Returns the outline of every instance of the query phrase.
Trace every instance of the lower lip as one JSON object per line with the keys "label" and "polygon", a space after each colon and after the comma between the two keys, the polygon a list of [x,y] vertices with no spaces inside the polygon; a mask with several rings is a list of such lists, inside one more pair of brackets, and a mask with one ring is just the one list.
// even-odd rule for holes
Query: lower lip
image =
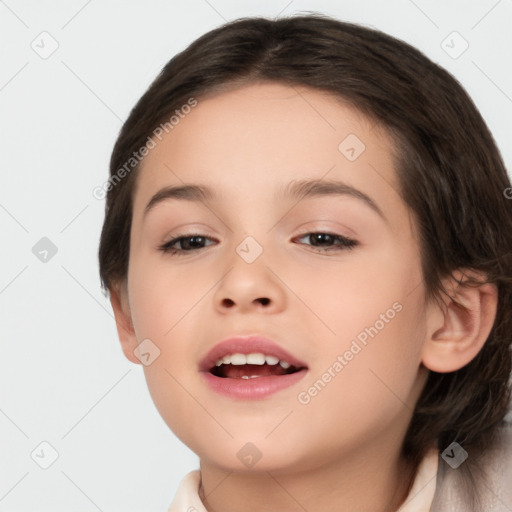
{"label": "lower lip", "polygon": [[294,373],[280,376],[268,376],[246,379],[235,379],[218,377],[208,372],[201,372],[206,383],[216,392],[234,399],[249,400],[264,398],[295,384],[303,378],[307,372],[307,369],[303,369]]}

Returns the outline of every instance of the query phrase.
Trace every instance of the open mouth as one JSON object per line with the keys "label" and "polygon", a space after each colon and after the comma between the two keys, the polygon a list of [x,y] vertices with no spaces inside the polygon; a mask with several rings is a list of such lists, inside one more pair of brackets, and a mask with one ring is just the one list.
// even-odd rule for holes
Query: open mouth
{"label": "open mouth", "polygon": [[307,367],[297,367],[274,356],[267,355],[260,353],[254,353],[252,354],[235,354],[227,355],[222,358],[217,360],[215,365],[209,371],[212,375],[223,378],[236,379],[250,379],[271,376],[279,376],[293,374]]}

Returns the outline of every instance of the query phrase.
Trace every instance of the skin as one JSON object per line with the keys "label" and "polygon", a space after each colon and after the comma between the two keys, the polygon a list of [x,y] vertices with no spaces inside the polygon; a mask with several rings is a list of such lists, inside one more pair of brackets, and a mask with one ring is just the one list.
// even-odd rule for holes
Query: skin
{"label": "skin", "polygon": [[[448,296],[442,304],[425,303],[417,233],[411,214],[399,195],[390,139],[383,130],[349,106],[320,91],[271,83],[257,83],[205,98],[144,158],[135,191],[128,278],[111,289],[111,299],[123,352],[132,362],[140,364],[133,351],[147,337],[160,349],[160,355],[144,370],[149,390],[160,414],[175,434],[199,456],[202,479],[200,496],[208,511],[394,511],[403,503],[416,470],[401,459],[400,449],[417,400],[430,370],[445,372],[459,370],[479,352],[491,329],[496,312],[497,290],[493,284],[471,289],[451,278],[444,283],[464,307],[456,306]],[[218,341],[235,334],[260,334],[277,342],[308,365],[308,374],[297,384],[262,400],[235,400],[217,394],[201,381],[197,363]],[[296,179],[336,180],[348,183],[369,195],[384,213],[386,221],[359,199],[347,195],[273,200],[274,191]],[[298,393],[311,387],[365,328],[374,324],[396,301],[403,307],[308,404],[298,402]],[[185,183],[209,185],[219,193],[219,199],[208,203],[173,199],[159,203],[144,217],[144,207],[160,188]],[[158,247],[177,236],[199,234],[209,237],[203,248],[179,256],[163,253]],[[325,252],[303,233],[327,233],[349,237],[360,243],[354,249]],[[264,252],[250,265],[235,250],[248,235],[254,237]],[[356,134],[367,148],[352,162],[337,147],[350,134]],[[249,441],[261,452],[261,459],[249,469],[236,454]]]}

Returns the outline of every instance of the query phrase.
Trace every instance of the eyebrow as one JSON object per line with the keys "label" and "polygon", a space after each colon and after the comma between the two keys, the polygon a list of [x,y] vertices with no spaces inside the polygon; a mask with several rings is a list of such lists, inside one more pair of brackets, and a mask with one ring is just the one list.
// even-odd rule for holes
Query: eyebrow
{"label": "eyebrow", "polygon": [[[376,213],[387,223],[388,221],[382,210],[371,197],[355,187],[339,181],[319,180],[293,180],[284,187],[278,190],[274,199],[285,198],[291,198],[299,201],[307,198],[327,196],[342,196],[344,195],[356,198],[368,206]],[[198,202],[210,202],[218,198],[216,192],[211,188],[207,186],[195,184],[184,184],[186,185],[164,187],[154,194],[146,206],[144,212],[144,216],[159,203],[173,199]]]}

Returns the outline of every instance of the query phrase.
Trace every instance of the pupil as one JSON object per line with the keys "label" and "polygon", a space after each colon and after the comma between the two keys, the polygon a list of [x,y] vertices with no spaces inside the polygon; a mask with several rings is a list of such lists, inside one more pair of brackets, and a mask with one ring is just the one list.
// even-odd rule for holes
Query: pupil
{"label": "pupil", "polygon": [[[197,236],[193,236],[195,237],[190,237],[188,240],[188,245],[193,247],[200,246],[201,240],[202,242],[203,237]],[[199,239],[199,243],[198,241]]]}
{"label": "pupil", "polygon": [[[332,240],[329,239],[333,236],[332,235],[324,233],[318,233],[313,236],[313,240],[316,242],[312,245],[317,245],[317,242],[322,242],[322,240],[323,238],[323,241],[327,241],[328,243]],[[325,237],[327,237],[327,240],[325,240]]]}

